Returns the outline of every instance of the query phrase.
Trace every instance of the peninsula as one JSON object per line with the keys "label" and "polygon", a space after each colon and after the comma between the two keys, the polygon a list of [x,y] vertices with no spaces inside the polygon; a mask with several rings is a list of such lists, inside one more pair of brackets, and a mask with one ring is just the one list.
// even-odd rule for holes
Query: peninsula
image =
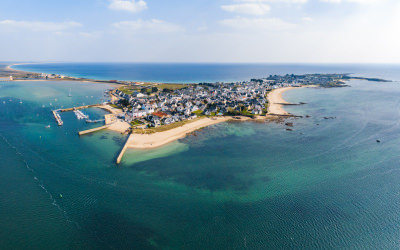
{"label": "peninsula", "polygon": [[[127,148],[150,149],[162,146],[184,137],[188,134],[207,126],[232,120],[239,121],[281,121],[293,115],[284,110],[283,105],[294,105],[285,101],[282,96],[285,91],[302,87],[345,87],[347,81],[352,80],[387,81],[382,79],[372,78],[354,77],[349,74],[338,74],[272,75],[262,78],[239,82],[224,82],[189,84],[169,84],[111,80],[107,81],[68,77],[60,75],[17,71],[8,66],[0,70],[0,76],[9,76],[9,80],[30,81],[34,80],[87,81],[112,84],[115,88],[106,91],[110,98],[110,102],[102,104],[90,105],[107,110],[111,113],[105,116],[105,125],[98,128],[78,133],[82,135],[103,129],[108,129],[129,134],[126,144],[118,159],[118,164]],[[62,121],[58,111],[65,112],[57,109],[53,113],[59,125],[62,126]],[[65,110],[75,110],[83,107],[77,107]]]}

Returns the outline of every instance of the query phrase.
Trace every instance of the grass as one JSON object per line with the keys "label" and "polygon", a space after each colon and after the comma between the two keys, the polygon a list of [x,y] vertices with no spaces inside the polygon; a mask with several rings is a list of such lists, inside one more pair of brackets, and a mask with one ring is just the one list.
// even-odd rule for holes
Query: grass
{"label": "grass", "polygon": [[202,110],[198,110],[191,113],[195,114],[200,117],[202,116],[206,116],[204,115]]}
{"label": "grass", "polygon": [[123,109],[122,108],[114,104],[110,104],[111,107],[119,109]]}
{"label": "grass", "polygon": [[166,89],[174,90],[181,89],[185,88],[190,86],[190,84],[160,84],[156,86],[159,90]]}
{"label": "grass", "polygon": [[126,94],[131,95],[135,92],[132,88],[133,87],[121,87],[119,90]]}
{"label": "grass", "polygon": [[131,122],[131,124],[132,126],[143,125],[144,123],[137,120],[135,120]]}
{"label": "grass", "polygon": [[158,127],[154,128],[155,127],[144,129],[132,129],[133,133],[142,134],[151,134],[160,132],[164,132],[169,130],[183,126],[183,125],[191,123],[199,120],[203,118],[199,118],[201,117],[190,120],[186,120],[178,122],[173,123],[171,124]]}

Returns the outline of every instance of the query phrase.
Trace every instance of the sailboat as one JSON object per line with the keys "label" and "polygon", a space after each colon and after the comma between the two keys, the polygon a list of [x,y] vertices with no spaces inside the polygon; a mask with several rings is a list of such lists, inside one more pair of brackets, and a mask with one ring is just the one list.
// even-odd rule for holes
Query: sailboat
{"label": "sailboat", "polygon": [[68,97],[72,97],[71,90],[71,89],[70,87]]}

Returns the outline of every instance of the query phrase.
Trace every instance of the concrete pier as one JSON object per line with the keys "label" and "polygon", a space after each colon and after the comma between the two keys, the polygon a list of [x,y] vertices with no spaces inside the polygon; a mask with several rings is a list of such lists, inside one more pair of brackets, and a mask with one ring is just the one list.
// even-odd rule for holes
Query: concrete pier
{"label": "concrete pier", "polygon": [[82,131],[78,133],[79,135],[80,136],[88,134],[102,130],[107,128],[111,125],[105,125],[100,127],[99,127],[83,131]]}
{"label": "concrete pier", "polygon": [[95,107],[100,107],[104,105],[102,104],[95,104],[93,105],[88,105],[77,107],[64,109],[60,109],[60,112],[68,112],[70,111],[83,109]]}
{"label": "concrete pier", "polygon": [[128,137],[128,138],[118,157],[116,163],[119,164],[120,164],[121,161],[123,156],[127,149],[129,145],[130,140],[131,140],[133,135],[131,133]]}
{"label": "concrete pier", "polygon": [[57,110],[53,110],[52,112],[54,117],[56,120],[59,126],[62,126],[63,124],[63,122],[60,117],[58,113],[57,114]]}

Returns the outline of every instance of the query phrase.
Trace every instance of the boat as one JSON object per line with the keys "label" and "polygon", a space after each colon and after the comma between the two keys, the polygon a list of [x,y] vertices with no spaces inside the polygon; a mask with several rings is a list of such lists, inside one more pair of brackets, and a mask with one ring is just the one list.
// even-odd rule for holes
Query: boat
{"label": "boat", "polygon": [[84,114],[84,113],[79,110],[75,110],[73,111],[76,116],[79,120],[84,119],[88,119],[89,117],[89,116]]}
{"label": "boat", "polygon": [[48,125],[47,124],[46,128],[50,128],[52,126]]}

